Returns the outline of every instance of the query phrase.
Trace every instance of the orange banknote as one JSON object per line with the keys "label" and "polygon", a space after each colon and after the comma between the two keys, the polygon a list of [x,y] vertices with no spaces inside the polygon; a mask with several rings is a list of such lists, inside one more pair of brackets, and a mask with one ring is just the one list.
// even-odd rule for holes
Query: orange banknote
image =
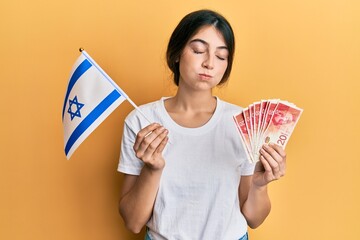
{"label": "orange banknote", "polygon": [[234,118],[235,123],[239,131],[243,144],[249,159],[252,162],[257,162],[259,159],[259,152],[263,144],[272,142],[284,148],[288,142],[291,135],[303,111],[303,110],[292,103],[277,99],[271,99],[269,100],[263,100],[259,102],[256,102],[243,109],[241,113],[235,115]]}

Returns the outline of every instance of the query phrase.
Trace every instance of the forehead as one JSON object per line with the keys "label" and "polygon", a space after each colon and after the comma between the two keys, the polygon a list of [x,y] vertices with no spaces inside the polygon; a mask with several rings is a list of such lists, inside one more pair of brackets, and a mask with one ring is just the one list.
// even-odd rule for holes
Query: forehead
{"label": "forehead", "polygon": [[224,38],[222,34],[215,26],[211,25],[207,25],[200,28],[199,29],[189,40],[189,42],[190,42],[196,39],[200,39],[206,42],[210,45],[214,45],[215,47],[226,46],[226,43]]}

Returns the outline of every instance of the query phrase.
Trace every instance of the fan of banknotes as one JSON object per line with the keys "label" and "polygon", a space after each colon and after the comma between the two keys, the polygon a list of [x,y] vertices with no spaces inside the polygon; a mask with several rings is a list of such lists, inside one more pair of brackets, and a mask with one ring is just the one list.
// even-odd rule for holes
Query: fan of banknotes
{"label": "fan of banknotes", "polygon": [[270,99],[268,100],[262,100],[258,102],[255,102],[246,108],[244,108],[242,112],[234,116],[235,123],[240,133],[244,147],[247,151],[248,158],[251,162],[255,162],[259,161],[259,151],[264,143],[268,143],[272,142],[285,148],[286,145],[303,111],[294,104],[278,99]]}

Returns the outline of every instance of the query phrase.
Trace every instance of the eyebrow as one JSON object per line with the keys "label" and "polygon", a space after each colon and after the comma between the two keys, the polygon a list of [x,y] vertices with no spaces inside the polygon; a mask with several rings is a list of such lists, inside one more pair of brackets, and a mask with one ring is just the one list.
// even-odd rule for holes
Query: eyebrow
{"label": "eyebrow", "polygon": [[[207,46],[209,46],[209,43],[205,41],[202,39],[194,39],[189,42],[189,44],[190,44],[194,42],[199,42]],[[221,46],[217,47],[217,49],[224,49],[228,50],[227,46]]]}

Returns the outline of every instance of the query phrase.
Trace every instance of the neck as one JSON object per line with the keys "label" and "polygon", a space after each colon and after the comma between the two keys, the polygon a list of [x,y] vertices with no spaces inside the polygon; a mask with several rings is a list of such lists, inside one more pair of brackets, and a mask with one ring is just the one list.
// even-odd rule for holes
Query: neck
{"label": "neck", "polygon": [[204,93],[202,94],[198,92],[196,93],[192,93],[186,92],[186,95],[179,90],[176,95],[172,98],[167,99],[164,103],[167,111],[171,117],[177,124],[181,126],[190,128],[194,128],[202,126],[208,122],[213,115],[216,109],[217,103],[216,98],[211,95],[211,92],[206,94]]}
{"label": "neck", "polygon": [[216,98],[213,96],[211,91],[195,91],[191,92],[187,91],[183,91],[179,88],[176,94],[171,100],[171,104],[173,108],[181,111],[203,111],[212,112],[215,110],[216,106]]}

